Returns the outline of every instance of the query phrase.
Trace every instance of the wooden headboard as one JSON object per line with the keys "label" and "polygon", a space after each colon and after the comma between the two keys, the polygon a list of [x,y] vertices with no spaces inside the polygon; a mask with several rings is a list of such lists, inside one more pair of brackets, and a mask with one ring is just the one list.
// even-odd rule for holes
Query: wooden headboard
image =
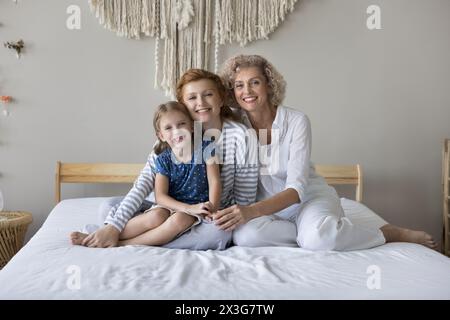
{"label": "wooden headboard", "polygon": [[[61,198],[61,183],[133,183],[143,168],[145,164],[117,163],[62,163],[58,161],[56,167],[55,190],[55,197],[56,203],[59,203]],[[328,184],[333,185],[354,185],[356,188],[355,198],[357,202],[362,202],[362,173],[360,165],[316,165],[316,172],[325,178]]]}

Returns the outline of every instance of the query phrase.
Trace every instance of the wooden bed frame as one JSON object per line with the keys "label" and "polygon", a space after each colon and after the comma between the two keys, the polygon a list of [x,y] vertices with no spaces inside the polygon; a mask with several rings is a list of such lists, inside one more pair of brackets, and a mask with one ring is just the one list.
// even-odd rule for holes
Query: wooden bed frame
{"label": "wooden bed frame", "polygon": [[[61,183],[133,183],[143,168],[145,164],[117,163],[62,163],[58,161],[56,168],[55,191],[55,199],[58,204],[61,199]],[[362,202],[362,172],[361,167],[358,163],[357,165],[316,165],[316,172],[325,178],[328,184],[333,185],[352,185],[356,186],[355,201]]]}
{"label": "wooden bed frame", "polygon": [[450,139],[445,139],[443,147],[442,174],[443,205],[443,235],[442,244],[443,253],[449,257],[450,257],[450,206],[449,208],[450,197]]}

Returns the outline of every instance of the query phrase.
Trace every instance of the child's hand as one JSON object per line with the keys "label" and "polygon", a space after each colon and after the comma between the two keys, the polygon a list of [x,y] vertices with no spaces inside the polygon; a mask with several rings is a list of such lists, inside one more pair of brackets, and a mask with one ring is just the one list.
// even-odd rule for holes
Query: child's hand
{"label": "child's hand", "polygon": [[210,218],[212,213],[213,208],[212,204],[208,201],[209,202],[200,203],[192,205],[189,205],[188,209],[187,207],[187,213],[192,214],[197,214],[201,215],[206,219]]}
{"label": "child's hand", "polygon": [[208,206],[208,214],[206,215],[202,215],[204,219],[208,221],[208,222],[212,222],[213,220],[213,216],[217,213],[217,209],[216,208],[212,203],[208,201],[208,202],[204,203]]}

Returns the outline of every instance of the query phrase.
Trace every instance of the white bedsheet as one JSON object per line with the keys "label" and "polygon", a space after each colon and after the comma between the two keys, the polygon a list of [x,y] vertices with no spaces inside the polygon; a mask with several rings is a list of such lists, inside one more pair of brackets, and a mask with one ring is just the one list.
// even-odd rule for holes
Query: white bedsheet
{"label": "white bedsheet", "polygon": [[[419,245],[403,243],[392,243],[368,250],[349,252],[313,252],[298,248],[285,248],[275,247],[253,248],[233,247],[224,251],[196,251],[165,249],[156,247],[136,246],[102,249],[73,246],[69,243],[69,233],[88,223],[96,223],[96,213],[98,205],[105,198],[83,198],[63,201],[53,210],[40,230],[0,273],[0,299],[314,299],[450,299],[450,259],[436,252]],[[347,215],[354,223],[373,224],[379,217],[354,201],[341,199]],[[377,275],[367,273],[369,266],[375,266],[380,276],[380,289],[369,289],[367,283],[369,278]]]}

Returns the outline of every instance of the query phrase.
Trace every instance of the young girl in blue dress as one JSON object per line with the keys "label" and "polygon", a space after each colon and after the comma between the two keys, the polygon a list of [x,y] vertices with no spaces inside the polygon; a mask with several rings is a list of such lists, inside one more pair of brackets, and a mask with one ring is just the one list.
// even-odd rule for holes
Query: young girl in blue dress
{"label": "young girl in blue dress", "polygon": [[153,123],[159,142],[155,149],[156,157],[155,198],[157,204],[143,214],[132,218],[126,225],[120,236],[119,245],[149,245],[158,246],[166,244],[195,225],[201,222],[202,218],[208,218],[218,209],[221,196],[221,185],[218,158],[213,156],[213,144],[203,141],[201,145],[195,146],[192,139],[193,127],[193,121],[186,107],[180,103],[171,101],[159,106],[155,114]]}

